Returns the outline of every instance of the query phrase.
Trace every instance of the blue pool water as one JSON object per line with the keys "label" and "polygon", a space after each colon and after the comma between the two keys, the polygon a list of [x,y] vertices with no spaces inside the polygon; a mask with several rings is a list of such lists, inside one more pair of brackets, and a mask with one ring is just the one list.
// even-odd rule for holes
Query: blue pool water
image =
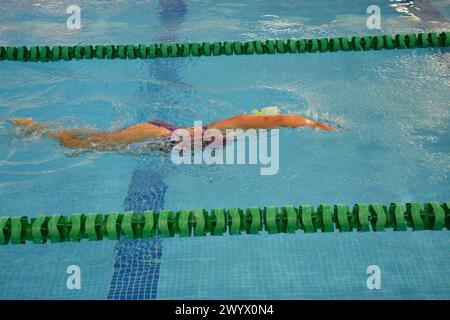
{"label": "blue pool water", "polygon": [[[0,63],[0,215],[71,214],[77,212],[106,212],[129,210],[231,207],[302,204],[410,201],[446,201],[450,199],[449,71],[450,53],[442,48],[379,52],[257,56],[248,56],[122,61],[77,61],[54,63]],[[0,247],[0,298],[7,299],[274,299],[342,298],[347,299],[450,299],[450,237],[447,232],[410,232],[254,235],[90,242]],[[66,9],[71,2],[38,1],[4,2],[0,16],[0,45],[138,43],[319,37],[449,30],[450,9],[446,1],[414,1],[419,10],[398,5],[398,1],[297,1],[232,1],[219,4],[212,1],[77,1],[82,10],[82,30],[74,31],[65,29]],[[330,120],[352,130],[330,133],[304,129],[280,129],[280,171],[274,176],[260,176],[258,165],[176,166],[168,158],[149,153],[139,153],[135,145],[121,152],[94,152],[79,154],[38,136],[26,138],[15,133],[9,121],[13,117],[33,117],[39,121],[57,120],[71,127],[94,127],[111,130],[155,118],[184,126],[191,126],[194,120],[209,122],[270,105],[278,105],[284,112]],[[366,8],[375,3],[382,9],[382,30],[366,29]],[[66,289],[66,267],[78,264],[82,274],[82,290]],[[382,273],[382,290],[367,290],[367,266],[378,265]]]}

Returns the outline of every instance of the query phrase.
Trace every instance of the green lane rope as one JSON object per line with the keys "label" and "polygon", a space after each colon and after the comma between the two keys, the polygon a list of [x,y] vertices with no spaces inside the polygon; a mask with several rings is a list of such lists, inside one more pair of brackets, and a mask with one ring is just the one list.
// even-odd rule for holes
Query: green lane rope
{"label": "green lane rope", "polygon": [[228,210],[221,208],[212,209],[210,213],[203,209],[189,210],[184,209],[177,212],[169,210],[147,211],[142,214],[131,212],[121,212],[106,214],[95,213],[87,214],[75,214],[68,217],[58,214],[51,216],[40,215],[30,219],[25,216],[0,217],[0,244],[21,244],[31,241],[35,243],[76,241],[83,239],[95,240],[109,239],[116,240],[122,237],[130,239],[151,237],[157,235],[164,237],[172,237],[176,235],[182,237],[199,236],[220,236],[227,232],[234,236],[242,233],[257,234],[262,230],[269,234],[282,233],[295,233],[298,229],[306,233],[320,232],[350,232],[354,230],[361,232],[375,231],[379,232],[389,228],[397,231],[444,230],[450,230],[450,200],[444,203],[430,202],[422,204],[416,203],[392,203],[388,206],[380,204],[356,204],[351,208],[344,204],[332,205],[323,204],[315,208],[310,205],[291,206],[287,205],[280,208],[271,206],[263,208],[253,207],[245,209],[233,208]]}
{"label": "green lane rope", "polygon": [[407,49],[450,46],[450,32],[443,32],[439,34],[435,32],[430,33],[406,34],[366,36],[340,37],[312,39],[266,40],[255,40],[243,42],[236,41],[190,43],[160,43],[131,45],[87,45],[65,46],[33,46],[29,47],[23,46],[16,46],[0,47],[0,60],[42,62],[65,60],[63,61],[86,59],[146,59],[174,57],[236,55],[302,53],[349,51],[362,51],[388,49]]}

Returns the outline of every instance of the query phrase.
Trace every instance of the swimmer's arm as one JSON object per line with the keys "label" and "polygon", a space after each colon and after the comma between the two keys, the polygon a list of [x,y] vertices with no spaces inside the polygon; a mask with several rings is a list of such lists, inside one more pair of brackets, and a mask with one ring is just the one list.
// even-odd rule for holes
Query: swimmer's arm
{"label": "swimmer's arm", "polygon": [[207,128],[214,128],[222,130],[229,128],[239,128],[244,129],[257,128],[266,129],[280,127],[291,127],[291,128],[307,126],[324,130],[329,131],[335,130],[335,128],[324,123],[318,122],[296,115],[238,115],[233,117],[209,124]]}

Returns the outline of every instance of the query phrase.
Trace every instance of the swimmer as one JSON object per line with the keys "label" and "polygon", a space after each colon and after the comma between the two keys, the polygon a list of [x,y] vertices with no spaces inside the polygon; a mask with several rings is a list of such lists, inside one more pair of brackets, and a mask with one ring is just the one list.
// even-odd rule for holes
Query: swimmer
{"label": "swimmer", "polygon": [[[64,147],[75,149],[80,148],[92,150],[113,150],[129,144],[146,141],[157,140],[170,140],[172,132],[179,128],[160,120],[139,123],[116,131],[94,131],[91,129],[71,129],[51,130],[50,128],[56,124],[53,122],[40,122],[36,121],[31,118],[12,118],[13,125],[23,130],[26,134],[39,133],[43,133],[50,137],[55,139],[61,143]],[[268,107],[260,110],[253,110],[253,114],[244,114],[238,115],[212,123],[202,128],[204,130],[212,128],[221,130],[223,133],[227,129],[266,129],[282,127],[296,128],[297,127],[309,127],[329,131],[337,129],[325,123],[317,122],[307,118],[295,115],[285,115],[279,114],[276,107]],[[189,130],[192,137],[194,128],[184,128]]]}

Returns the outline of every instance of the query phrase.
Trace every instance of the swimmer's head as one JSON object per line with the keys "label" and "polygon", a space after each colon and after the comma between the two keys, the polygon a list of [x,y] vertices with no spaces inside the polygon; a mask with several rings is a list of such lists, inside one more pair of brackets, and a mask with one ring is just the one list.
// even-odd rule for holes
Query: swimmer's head
{"label": "swimmer's head", "polygon": [[254,109],[252,110],[252,114],[257,115],[277,115],[281,114],[281,111],[279,107],[275,106],[269,106],[258,110],[259,109]]}

